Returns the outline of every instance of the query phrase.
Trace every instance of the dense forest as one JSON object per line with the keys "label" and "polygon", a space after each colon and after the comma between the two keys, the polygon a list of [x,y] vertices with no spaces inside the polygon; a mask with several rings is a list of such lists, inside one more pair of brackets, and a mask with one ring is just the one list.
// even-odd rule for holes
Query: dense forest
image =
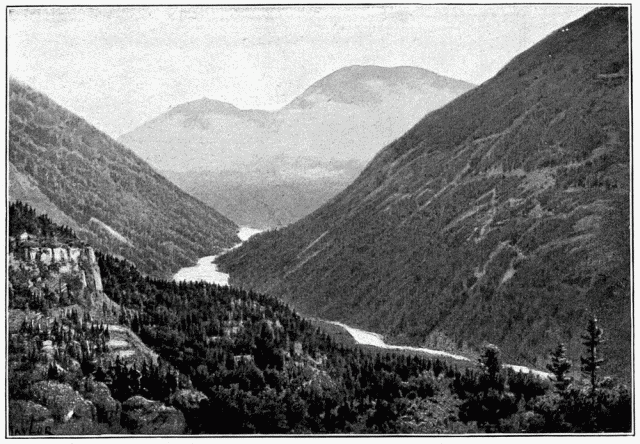
{"label": "dense forest", "polygon": [[[188,434],[381,433],[448,433],[629,432],[631,428],[631,401],[629,389],[602,374],[603,331],[596,319],[585,320],[584,351],[580,365],[585,377],[572,380],[566,376],[572,365],[562,344],[549,356],[549,369],[557,376],[553,382],[503,368],[499,348],[487,344],[476,366],[427,358],[420,354],[404,354],[364,349],[340,343],[292,310],[288,305],[272,296],[204,283],[177,283],[144,276],[131,263],[100,252],[97,257],[106,298],[118,307],[117,321],[105,321],[113,308],[83,313],[83,307],[58,307],[59,316],[31,316],[39,307],[23,307],[10,296],[9,373],[9,428],[11,434],[184,433]],[[26,206],[18,204],[10,207],[10,239],[16,239],[26,227],[41,235],[45,233],[74,237],[70,230],[56,226]],[[115,330],[130,329],[158,358],[122,357],[110,350]],[[158,429],[140,421],[134,412],[154,407],[165,422]],[[30,266],[14,259],[8,275],[13,286],[20,278],[19,269]],[[74,399],[70,419],[55,409],[62,399]],[[34,429],[34,421],[46,425]],[[53,410],[48,418],[42,410]]]}

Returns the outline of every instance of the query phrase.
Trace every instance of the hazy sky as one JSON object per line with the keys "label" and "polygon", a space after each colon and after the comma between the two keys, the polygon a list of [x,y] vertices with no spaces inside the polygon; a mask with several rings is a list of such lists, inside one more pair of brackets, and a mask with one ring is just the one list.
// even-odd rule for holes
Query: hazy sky
{"label": "hazy sky", "polygon": [[22,8],[10,10],[8,18],[8,52],[9,74],[39,90],[109,134],[117,137],[178,104],[204,97],[226,101],[242,108],[275,109],[285,105],[314,82],[340,68],[351,65],[417,66],[454,78],[480,83],[490,78],[512,58],[556,29],[593,9],[594,5],[462,6],[380,6],[190,7],[75,8]]}

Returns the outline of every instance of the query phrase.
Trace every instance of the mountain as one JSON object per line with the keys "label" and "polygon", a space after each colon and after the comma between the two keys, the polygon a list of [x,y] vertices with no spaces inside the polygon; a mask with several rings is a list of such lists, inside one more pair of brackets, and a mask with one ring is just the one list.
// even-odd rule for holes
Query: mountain
{"label": "mountain", "polygon": [[177,106],[119,138],[120,141],[189,193],[218,209],[237,223],[262,228],[285,225],[310,213],[351,183],[377,151],[400,135],[428,112],[438,108],[469,89],[474,85],[441,76],[420,68],[406,67],[351,66],[336,71],[315,83],[285,107],[277,111],[241,110],[230,104],[205,98]]}
{"label": "mountain", "polygon": [[212,208],[187,194],[159,174],[132,152],[72,113],[58,105],[42,94],[15,80],[9,82],[9,197],[11,201],[18,200],[28,203],[40,212],[45,212],[56,222],[70,227],[83,240],[91,243],[102,250],[127,259],[136,264],[143,273],[158,276],[169,276],[183,266],[193,263],[200,257],[216,253],[237,243],[237,226]]}
{"label": "mountain", "polygon": [[508,361],[541,365],[558,342],[563,342],[576,363],[582,347],[580,333],[589,316],[596,315],[607,332],[605,369],[630,378],[631,348],[629,161],[629,57],[627,8],[600,8],[563,27],[512,60],[495,77],[430,114],[376,156],[352,184],[320,209],[289,227],[262,233],[218,260],[221,269],[231,274],[232,284],[280,296],[306,314],[315,315],[386,334],[400,342],[460,350],[488,343],[499,345]]}
{"label": "mountain", "polygon": [[318,81],[311,86],[284,108],[289,110],[310,108],[321,102],[331,102],[364,106],[374,106],[383,103],[388,95],[395,95],[400,96],[405,95],[407,90],[411,90],[415,93],[432,96],[432,101],[437,103],[439,94],[445,101],[447,94],[459,95],[472,87],[469,83],[445,77],[421,68],[404,66],[390,68],[370,65],[366,66],[356,65],[340,69]]}

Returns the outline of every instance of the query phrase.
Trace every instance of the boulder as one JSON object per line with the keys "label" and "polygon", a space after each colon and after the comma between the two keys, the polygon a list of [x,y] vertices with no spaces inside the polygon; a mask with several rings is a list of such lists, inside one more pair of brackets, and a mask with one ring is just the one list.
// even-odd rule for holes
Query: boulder
{"label": "boulder", "polygon": [[111,425],[120,424],[121,407],[120,403],[111,396],[110,390],[105,383],[96,381],[92,378],[90,378],[85,381],[81,391],[85,399],[91,401],[96,408],[97,417],[97,421],[107,423]]}
{"label": "boulder", "polygon": [[53,381],[41,381],[36,383],[32,386],[31,393],[34,400],[48,408],[56,421],[66,422],[73,418],[86,418],[90,420],[94,419],[96,415],[96,408],[91,402],[86,400],[69,385]]}
{"label": "boulder", "polygon": [[13,436],[20,435],[47,435],[51,433],[54,422],[51,412],[45,407],[31,401],[20,400],[9,402],[9,425],[8,423],[9,434]]}
{"label": "boulder", "polygon": [[186,425],[185,417],[180,411],[173,407],[169,407],[157,401],[152,401],[140,396],[134,396],[126,400],[122,405],[122,415],[121,424],[132,433],[137,434],[184,434]]}
{"label": "boulder", "polygon": [[201,402],[209,399],[206,395],[200,391],[188,389],[182,389],[177,391],[172,395],[171,400],[171,405],[175,407],[180,410],[191,410],[198,409]]}
{"label": "boulder", "polygon": [[69,359],[67,367],[70,372],[77,372],[81,371],[81,366],[80,362],[75,359]]}

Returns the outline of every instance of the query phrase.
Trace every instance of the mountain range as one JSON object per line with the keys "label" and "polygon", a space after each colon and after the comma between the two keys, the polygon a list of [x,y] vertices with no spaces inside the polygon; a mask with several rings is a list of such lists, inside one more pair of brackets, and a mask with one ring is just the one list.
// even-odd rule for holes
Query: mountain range
{"label": "mountain range", "polygon": [[[424,117],[413,128],[380,151],[351,185],[315,212],[286,228],[264,232],[219,259],[220,268],[231,274],[232,284],[282,297],[303,313],[343,322],[391,336],[397,342],[454,350],[474,349],[490,342],[499,346],[507,359],[540,367],[557,342],[566,343],[569,356],[578,356],[582,346],[580,333],[588,317],[596,315],[607,332],[605,369],[629,379],[631,372],[631,336],[629,184],[629,17],[627,8],[600,8],[556,31],[508,63],[495,77]],[[340,98],[346,102],[371,99],[364,93]]]}
{"label": "mountain range", "polygon": [[198,258],[218,252],[239,242],[236,224],[205,204],[189,195],[163,177],[132,152],[77,116],[58,105],[44,95],[15,80],[9,82],[9,200],[19,200],[30,205],[39,212],[48,214],[52,220],[73,229],[79,238],[105,251],[134,263],[146,274],[157,276],[171,276],[177,269],[196,262]]}
{"label": "mountain range", "polygon": [[264,228],[286,225],[310,213],[351,183],[377,151],[398,137],[426,113],[438,108],[471,88],[471,84],[441,76],[421,68],[407,67],[350,66],[339,70],[316,82],[282,109],[276,111],[241,110],[230,104],[205,98],[177,106],[128,133],[118,139],[187,192],[213,206],[238,224]]}

